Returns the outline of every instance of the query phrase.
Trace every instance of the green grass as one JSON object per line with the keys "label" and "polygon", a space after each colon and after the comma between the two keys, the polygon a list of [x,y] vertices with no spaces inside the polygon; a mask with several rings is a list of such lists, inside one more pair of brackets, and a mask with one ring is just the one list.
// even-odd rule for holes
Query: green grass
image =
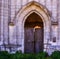
{"label": "green grass", "polygon": [[44,52],[41,52],[37,54],[23,54],[19,52],[14,53],[16,54],[11,54],[6,51],[0,51],[0,59],[60,59],[60,51],[54,51],[49,57],[48,53]]}

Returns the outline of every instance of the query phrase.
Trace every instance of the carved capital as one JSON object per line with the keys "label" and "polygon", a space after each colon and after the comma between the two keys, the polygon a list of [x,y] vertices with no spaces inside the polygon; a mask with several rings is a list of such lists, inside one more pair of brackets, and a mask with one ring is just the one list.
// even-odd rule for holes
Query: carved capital
{"label": "carved capital", "polygon": [[14,24],[15,23],[11,22],[10,21],[9,26],[14,26]]}

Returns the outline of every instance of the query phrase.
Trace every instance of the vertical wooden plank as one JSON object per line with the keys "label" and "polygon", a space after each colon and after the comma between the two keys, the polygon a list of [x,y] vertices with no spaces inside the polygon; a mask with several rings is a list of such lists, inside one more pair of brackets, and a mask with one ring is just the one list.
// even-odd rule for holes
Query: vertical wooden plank
{"label": "vertical wooden plank", "polygon": [[34,53],[34,35],[33,28],[25,28],[25,53]]}
{"label": "vertical wooden plank", "polygon": [[38,53],[42,51],[43,51],[43,29],[42,28],[38,28],[36,29],[35,30],[35,47],[36,53]]}

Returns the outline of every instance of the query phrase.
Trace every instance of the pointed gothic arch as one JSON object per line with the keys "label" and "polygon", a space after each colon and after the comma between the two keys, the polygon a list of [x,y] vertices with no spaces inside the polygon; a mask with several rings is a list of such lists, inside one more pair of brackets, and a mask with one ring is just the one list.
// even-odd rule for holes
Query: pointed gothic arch
{"label": "pointed gothic arch", "polygon": [[19,37],[18,41],[20,42],[21,46],[21,48],[20,48],[24,54],[24,25],[26,20],[28,16],[34,12],[40,16],[43,22],[44,27],[44,51],[46,51],[46,49],[45,49],[47,45],[45,45],[45,42],[46,44],[49,38],[50,40],[50,28],[51,22],[48,10],[43,6],[40,4],[34,1],[32,2],[31,2],[24,6],[19,12],[16,17],[16,25],[18,29],[19,33],[18,31],[18,39]]}

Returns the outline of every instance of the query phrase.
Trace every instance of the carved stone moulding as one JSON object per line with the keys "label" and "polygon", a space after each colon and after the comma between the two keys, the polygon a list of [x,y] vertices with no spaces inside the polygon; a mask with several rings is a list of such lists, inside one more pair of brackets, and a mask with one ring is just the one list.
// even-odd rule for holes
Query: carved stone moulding
{"label": "carved stone moulding", "polygon": [[52,21],[51,24],[52,25],[58,25],[58,21],[54,21],[56,22]]}
{"label": "carved stone moulding", "polygon": [[9,22],[9,26],[14,26],[14,23],[13,22]]}

